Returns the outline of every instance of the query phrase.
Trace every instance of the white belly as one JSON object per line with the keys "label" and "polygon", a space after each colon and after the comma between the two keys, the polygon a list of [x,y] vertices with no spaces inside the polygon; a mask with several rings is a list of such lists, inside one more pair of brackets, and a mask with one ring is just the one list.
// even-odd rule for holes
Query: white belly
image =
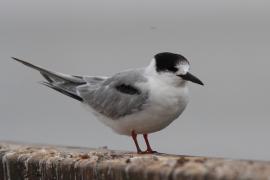
{"label": "white belly", "polygon": [[166,127],[178,117],[179,117],[185,108],[188,102],[188,89],[185,87],[177,88],[173,88],[169,87],[169,88],[164,87],[159,89],[161,91],[155,90],[149,98],[149,105],[145,106],[143,110],[134,114],[128,115],[122,118],[116,120],[112,120],[99,114],[96,114],[99,119],[105,124],[110,127],[116,132],[120,134],[126,135],[130,135],[132,130],[139,134],[153,133],[162,129]]}

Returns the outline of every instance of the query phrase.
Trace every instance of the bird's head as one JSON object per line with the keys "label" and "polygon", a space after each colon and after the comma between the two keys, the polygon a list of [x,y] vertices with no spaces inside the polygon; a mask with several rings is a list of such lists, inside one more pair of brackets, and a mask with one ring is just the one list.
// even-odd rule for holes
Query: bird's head
{"label": "bird's head", "polygon": [[155,55],[149,66],[149,70],[151,69],[152,73],[166,81],[179,85],[184,84],[188,81],[202,85],[204,85],[202,81],[198,78],[190,73],[189,71],[190,65],[188,60],[183,56],[179,54],[176,54],[168,52],[162,52],[164,53],[159,53]]}

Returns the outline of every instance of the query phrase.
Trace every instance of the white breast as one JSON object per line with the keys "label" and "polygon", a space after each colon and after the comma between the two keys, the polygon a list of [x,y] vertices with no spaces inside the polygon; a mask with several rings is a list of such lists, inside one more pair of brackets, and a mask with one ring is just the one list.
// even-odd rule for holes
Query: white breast
{"label": "white breast", "polygon": [[188,88],[185,86],[172,86],[161,80],[153,78],[149,78],[148,88],[150,89],[149,98],[149,103],[145,106],[143,110],[134,114],[126,116],[120,119],[116,120],[111,120],[104,117],[99,117],[101,121],[110,127],[119,134],[130,135],[131,130],[135,130],[137,134],[152,133],[158,131],[166,127],[173,121],[182,113],[186,106],[188,102]]}

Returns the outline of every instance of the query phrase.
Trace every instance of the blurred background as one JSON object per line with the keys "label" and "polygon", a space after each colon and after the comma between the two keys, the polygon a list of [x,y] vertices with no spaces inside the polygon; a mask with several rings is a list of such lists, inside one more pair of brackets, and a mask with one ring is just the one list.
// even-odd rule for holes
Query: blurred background
{"label": "blurred background", "polygon": [[[129,68],[146,66],[154,54],[164,51],[180,53],[187,57],[191,63],[191,71],[201,79],[207,86],[203,87],[190,83],[191,100],[185,112],[167,128],[150,136],[150,140],[155,150],[166,153],[251,159],[270,160],[270,143],[267,139],[270,135],[270,86],[269,81],[270,53],[270,1],[262,0],[169,0],[165,1],[157,0],[116,0],[112,1],[98,0],[23,0],[0,0],[0,80],[1,84],[0,97],[0,140],[8,140],[35,143],[55,144],[72,146],[95,147],[107,146],[112,149],[136,151],[132,141],[129,137],[117,135],[98,121],[76,101],[44,87],[36,82],[43,80],[38,73],[11,60],[11,55],[52,70],[77,75],[112,75],[117,72]],[[144,144],[140,138],[142,147]]]}

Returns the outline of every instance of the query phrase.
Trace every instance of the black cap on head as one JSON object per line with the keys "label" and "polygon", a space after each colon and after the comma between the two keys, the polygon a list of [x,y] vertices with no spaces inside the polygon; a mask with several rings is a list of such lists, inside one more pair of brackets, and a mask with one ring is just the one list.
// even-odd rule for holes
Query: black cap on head
{"label": "black cap on head", "polygon": [[176,54],[168,52],[162,52],[164,53],[159,53],[155,55],[156,67],[157,72],[167,71],[176,72],[178,71],[177,65],[182,64],[180,63],[185,63],[189,64],[188,60],[183,56],[179,54]]}

